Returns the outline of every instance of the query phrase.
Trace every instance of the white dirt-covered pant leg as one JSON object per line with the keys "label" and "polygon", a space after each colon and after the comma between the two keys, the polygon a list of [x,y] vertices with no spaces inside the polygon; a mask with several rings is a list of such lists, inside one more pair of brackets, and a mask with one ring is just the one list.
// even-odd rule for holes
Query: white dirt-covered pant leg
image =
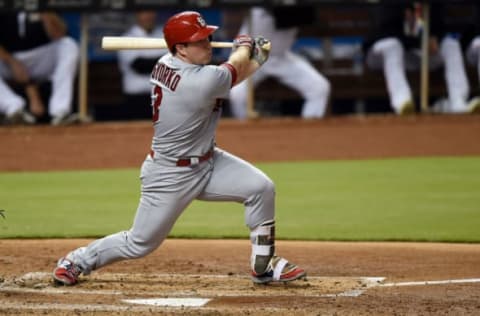
{"label": "white dirt-covered pant leg", "polygon": [[406,76],[405,58],[405,51],[403,46],[397,38],[390,37],[376,41],[370,50],[367,55],[367,63],[370,68],[375,69],[383,69],[384,75],[386,82],[392,108],[398,113],[404,103],[412,99],[412,92]]}
{"label": "white dirt-covered pant leg", "polygon": [[104,266],[122,260],[144,257],[159,247],[171,230],[175,222],[187,206],[200,194],[207,183],[213,167],[210,161],[194,167],[169,167],[156,163],[149,156],[144,163],[141,170],[142,192],[140,201],[134,221],[131,229],[107,236],[91,243],[86,247],[79,248],[69,253],[66,257],[81,267],[83,273],[87,274]]}
{"label": "white dirt-covered pant leg", "polygon": [[440,44],[440,54],[444,64],[446,87],[447,85],[448,96],[450,104],[450,111],[457,113],[467,112],[467,102],[470,88],[466,73],[462,50],[459,41],[456,39],[448,36],[443,38]]}
{"label": "white dirt-covered pant leg", "polygon": [[252,269],[260,273],[264,272],[268,265],[275,251],[274,219],[275,213],[275,186],[271,179],[260,170],[249,163],[233,155],[221,150],[217,150],[214,157],[214,161],[215,167],[209,182],[198,199],[210,201],[236,201],[244,204],[245,208],[245,221],[247,226],[250,230],[250,236],[252,244],[252,254],[251,259]]}
{"label": "white dirt-covered pant leg", "polygon": [[279,80],[283,84],[298,92],[304,98],[304,102],[301,114],[303,118],[320,118],[324,117],[330,96],[331,88],[330,82],[321,74],[317,71],[315,67],[302,57],[290,51],[281,56],[274,56],[269,60],[268,69],[268,73]]}
{"label": "white dirt-covered pant leg", "polygon": [[[231,89],[229,99],[230,109],[233,117],[239,119],[247,119],[247,112],[248,88],[248,79],[242,82]],[[258,69],[251,78],[252,82],[252,86],[254,87],[260,82],[265,79],[266,75],[262,68]]]}
{"label": "white dirt-covered pant leg", "polygon": [[54,117],[65,115],[72,112],[72,103],[74,88],[74,82],[77,71],[79,56],[79,48],[76,42],[71,38],[65,37],[55,42],[57,52],[58,60],[51,78],[52,82],[52,94],[49,101],[49,114]]}

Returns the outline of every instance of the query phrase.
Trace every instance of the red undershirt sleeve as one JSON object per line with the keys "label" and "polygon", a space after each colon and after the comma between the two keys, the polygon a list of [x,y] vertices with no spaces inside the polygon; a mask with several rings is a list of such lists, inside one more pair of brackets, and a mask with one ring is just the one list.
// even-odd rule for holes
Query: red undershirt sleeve
{"label": "red undershirt sleeve", "polygon": [[237,72],[234,66],[227,62],[224,63],[220,65],[223,66],[227,68],[230,72],[232,76],[232,81],[231,86],[233,87],[236,82],[237,78]]}

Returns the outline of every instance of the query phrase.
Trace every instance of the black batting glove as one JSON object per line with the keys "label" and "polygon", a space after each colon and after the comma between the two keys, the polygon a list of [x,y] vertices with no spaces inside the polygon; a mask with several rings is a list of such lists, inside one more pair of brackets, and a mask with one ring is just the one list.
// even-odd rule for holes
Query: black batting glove
{"label": "black batting glove", "polygon": [[263,37],[259,36],[255,37],[254,41],[251,55],[251,59],[253,59],[257,61],[259,65],[263,65],[267,60],[269,56],[271,44],[269,40]]}

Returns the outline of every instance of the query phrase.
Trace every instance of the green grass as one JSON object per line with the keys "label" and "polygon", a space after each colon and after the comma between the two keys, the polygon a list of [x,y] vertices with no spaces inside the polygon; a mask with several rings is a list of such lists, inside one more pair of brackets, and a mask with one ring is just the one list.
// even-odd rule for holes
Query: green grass
{"label": "green grass", "polygon": [[[352,161],[329,161],[257,164],[276,182],[277,196],[277,237],[282,239],[329,240],[384,240],[480,242],[480,157],[460,158],[435,158]],[[96,237],[130,228],[140,195],[139,169],[126,170],[13,173],[0,173],[0,209],[5,210],[6,219],[0,218],[0,238],[61,237]],[[244,212],[242,204],[222,202],[215,203],[195,201],[182,215],[171,233],[170,237],[235,238],[246,238],[249,234],[244,222]]]}

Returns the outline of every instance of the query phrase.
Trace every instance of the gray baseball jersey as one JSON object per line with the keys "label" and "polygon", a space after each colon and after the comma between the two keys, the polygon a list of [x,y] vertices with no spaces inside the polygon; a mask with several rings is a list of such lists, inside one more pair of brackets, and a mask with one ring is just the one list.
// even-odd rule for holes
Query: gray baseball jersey
{"label": "gray baseball jersey", "polygon": [[[234,67],[228,64],[200,66],[186,63],[168,53],[159,60],[152,72],[152,98],[154,133],[151,152],[143,163],[141,170],[142,191],[140,201],[132,228],[95,241],[85,247],[78,248],[66,256],[81,267],[84,274],[113,262],[125,259],[142,257],[156,249],[168,235],[177,219],[189,204],[195,199],[210,201],[233,201],[245,204],[245,222],[249,229],[253,229],[263,223],[274,219],[274,201],[275,191],[273,183],[264,173],[247,162],[227,152],[215,147],[215,132],[221,113],[221,99],[227,98],[230,88],[235,81],[236,73]],[[210,228],[215,229],[215,222]]]}
{"label": "gray baseball jersey", "polygon": [[152,98],[154,133],[152,148],[156,153],[170,157],[200,156],[210,150],[214,144],[215,129],[221,112],[218,104],[227,98],[232,84],[232,72],[228,66],[215,66],[211,65],[201,66],[184,62],[170,54],[166,54],[159,61],[153,69],[150,81],[153,85]]}

